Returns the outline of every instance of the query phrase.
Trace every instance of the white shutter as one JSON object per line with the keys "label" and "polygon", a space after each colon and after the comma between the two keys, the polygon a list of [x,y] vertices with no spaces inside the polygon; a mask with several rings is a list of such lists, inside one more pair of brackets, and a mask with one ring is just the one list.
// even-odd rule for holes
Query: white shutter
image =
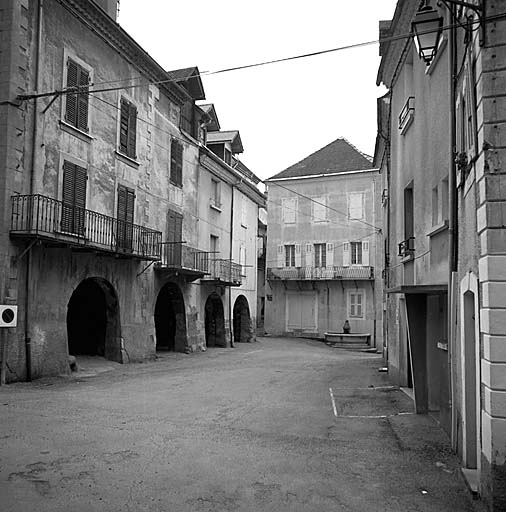
{"label": "white shutter", "polygon": [[332,243],[327,243],[326,246],[326,264],[327,268],[332,268],[334,265],[334,244]]}
{"label": "white shutter", "polygon": [[348,242],[343,244],[343,266],[347,267],[350,266],[350,245]]}
{"label": "white shutter", "polygon": [[307,243],[305,249],[305,262],[306,266],[312,267],[314,264],[313,248],[313,244]]}
{"label": "white shutter", "polygon": [[302,266],[301,257],[301,246],[300,244],[296,244],[295,247],[295,265],[296,267],[300,267]]}
{"label": "white shutter", "polygon": [[277,260],[277,266],[280,267],[284,267],[285,265],[285,253],[284,246],[282,245],[278,245]]}
{"label": "white shutter", "polygon": [[369,260],[369,242],[367,241],[363,241],[362,244],[362,265],[364,266],[368,266],[370,265]]}

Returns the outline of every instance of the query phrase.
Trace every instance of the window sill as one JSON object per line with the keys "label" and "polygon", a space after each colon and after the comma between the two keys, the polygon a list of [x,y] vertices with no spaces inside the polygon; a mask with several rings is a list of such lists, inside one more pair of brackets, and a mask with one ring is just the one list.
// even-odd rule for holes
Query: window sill
{"label": "window sill", "polygon": [[409,128],[412,124],[414,120],[414,112],[411,112],[408,116],[407,118],[400,129],[400,131],[401,135],[405,135]]}
{"label": "window sill", "polygon": [[115,150],[115,154],[117,158],[128,165],[137,169],[140,165],[138,161],[122,153],[117,150]]}
{"label": "window sill", "polygon": [[407,263],[415,259],[414,253],[411,253],[406,255],[401,258],[401,263]]}
{"label": "window sill", "polygon": [[90,142],[95,139],[88,133],[76,128],[70,124],[63,120],[60,120],[60,128],[64,131],[74,136],[87,143],[92,143]]}
{"label": "window sill", "polygon": [[217,205],[211,203],[210,206],[210,208],[220,213],[222,212],[222,209]]}
{"label": "window sill", "polygon": [[448,220],[444,220],[444,221],[432,227],[430,231],[426,234],[426,236],[431,237],[436,235],[448,229]]}
{"label": "window sill", "polygon": [[247,229],[247,225],[246,225],[243,223],[241,223],[241,227]]}
{"label": "window sill", "polygon": [[183,188],[183,185],[182,184],[178,184],[173,181],[169,179],[169,183],[173,186],[178,188],[181,189]]}

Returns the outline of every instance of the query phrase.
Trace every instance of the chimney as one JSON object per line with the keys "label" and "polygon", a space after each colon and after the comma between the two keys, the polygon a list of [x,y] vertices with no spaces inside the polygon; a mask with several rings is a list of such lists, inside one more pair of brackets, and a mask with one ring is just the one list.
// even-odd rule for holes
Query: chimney
{"label": "chimney", "polygon": [[117,16],[119,9],[119,0],[94,0],[95,3],[110,17],[115,21],[117,21]]}

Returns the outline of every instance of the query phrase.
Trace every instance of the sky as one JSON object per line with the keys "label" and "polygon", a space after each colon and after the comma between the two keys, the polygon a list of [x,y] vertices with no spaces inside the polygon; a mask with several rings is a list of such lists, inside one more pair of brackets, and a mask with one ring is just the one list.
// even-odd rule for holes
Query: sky
{"label": "sky", "polygon": [[[372,44],[364,47],[336,51],[321,55],[202,77],[207,103],[214,103],[222,130],[239,130],[245,153],[237,155],[249,169],[263,180],[294,164],[340,137],[344,137],[362,152],[373,156],[376,133],[376,99],[387,91],[375,85],[379,61],[379,45]],[[392,19],[397,0],[214,0],[194,0],[187,2],[168,0],[120,0],[118,23],[166,70],[197,66],[202,73],[300,55],[379,39],[378,21]]]}

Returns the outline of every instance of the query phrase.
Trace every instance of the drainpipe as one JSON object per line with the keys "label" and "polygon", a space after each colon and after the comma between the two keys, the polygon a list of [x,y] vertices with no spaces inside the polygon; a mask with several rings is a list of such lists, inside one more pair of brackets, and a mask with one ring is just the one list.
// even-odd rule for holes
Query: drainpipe
{"label": "drainpipe", "polygon": [[[448,234],[449,240],[448,257],[449,261],[448,278],[448,331],[449,341],[448,345],[450,369],[450,397],[451,425],[451,434],[452,448],[456,450],[457,440],[457,424],[455,406],[456,387],[455,347],[455,335],[453,310],[455,298],[453,292],[454,288],[453,284],[455,273],[457,269],[457,211],[455,151],[456,145],[456,129],[455,96],[457,65],[455,53],[456,49],[456,27],[451,23],[449,38],[449,57],[448,61],[450,110],[449,173],[449,196],[448,201],[449,205]],[[454,6],[448,6],[451,13],[455,19],[455,10]]]}
{"label": "drainpipe", "polygon": [[[232,186],[231,210],[231,214],[230,237],[230,243],[229,254],[230,262],[232,265],[233,251],[233,238],[234,216],[234,199],[235,189],[236,185],[234,183]],[[231,291],[232,287],[229,286],[228,300],[229,310],[229,319],[230,341],[230,345],[232,348],[234,347],[233,330],[232,307],[231,305],[232,301],[231,296]]]}
{"label": "drainpipe", "polygon": [[[32,371],[31,342],[29,324],[30,294],[31,262],[31,246],[26,253],[26,271],[24,315],[25,358],[26,364],[26,379],[29,383],[32,379]],[[33,98],[33,114],[32,145],[29,194],[33,196],[35,188],[35,175],[37,163],[38,117],[38,105],[37,98]],[[37,93],[40,89],[40,61],[42,41],[42,28],[43,0],[38,0],[37,21],[37,38],[35,64],[35,90]]]}

